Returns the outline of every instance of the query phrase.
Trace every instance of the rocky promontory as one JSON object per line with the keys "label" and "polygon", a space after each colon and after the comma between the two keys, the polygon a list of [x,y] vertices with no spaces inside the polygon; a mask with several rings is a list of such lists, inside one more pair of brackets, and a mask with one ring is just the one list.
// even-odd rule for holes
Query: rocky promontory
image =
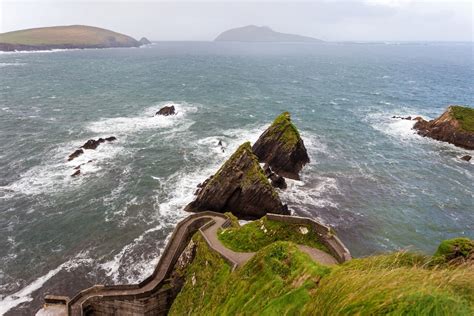
{"label": "rocky promontory", "polygon": [[197,196],[195,200],[186,206],[185,210],[194,212],[205,211],[225,212],[229,211],[240,217],[247,217],[254,218],[263,216],[268,213],[289,214],[287,207],[283,205],[277,193],[266,177],[264,172],[260,166],[257,158],[252,151],[250,143],[246,142],[240,146],[237,150],[224,164],[217,173],[206,180],[200,187],[196,193]]}
{"label": "rocky promontory", "polygon": [[296,127],[291,121],[290,113],[284,112],[276,118],[272,124],[259,138],[253,146],[253,151],[258,158],[260,162],[268,164],[276,174],[288,178],[299,180],[299,173],[305,164],[310,162],[304,143]]}
{"label": "rocky promontory", "polygon": [[444,141],[466,149],[474,150],[474,109],[469,107],[459,106],[453,106],[455,105],[447,107],[449,108],[439,117],[433,120],[429,121],[419,118],[413,127],[419,135],[432,138],[440,141]]}

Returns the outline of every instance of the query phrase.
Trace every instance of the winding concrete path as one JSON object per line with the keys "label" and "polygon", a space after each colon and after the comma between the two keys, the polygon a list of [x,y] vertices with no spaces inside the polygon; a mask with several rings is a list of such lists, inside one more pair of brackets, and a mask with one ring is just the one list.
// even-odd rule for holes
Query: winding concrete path
{"label": "winding concrete path", "polygon": [[[181,252],[183,244],[190,234],[194,234],[198,229],[203,234],[210,247],[235,264],[234,268],[242,266],[255,255],[255,252],[235,252],[224,246],[218,238],[217,232],[228,219],[225,215],[211,212],[205,212],[191,215],[179,223],[176,227],[168,243],[152,276],[149,277],[139,284],[110,286],[97,285],[84,290],[79,293],[67,303],[70,315],[79,316],[83,315],[83,308],[94,298],[126,298],[131,299],[142,298],[160,288],[161,282],[168,276]],[[330,255],[320,250],[306,246],[298,245],[301,250],[309,255],[313,260],[326,265],[338,264],[336,259]],[[49,313],[54,308],[48,309],[47,305],[42,311],[45,315],[68,315],[66,305],[61,313],[57,308],[56,313]],[[55,304],[50,307],[58,308]]]}

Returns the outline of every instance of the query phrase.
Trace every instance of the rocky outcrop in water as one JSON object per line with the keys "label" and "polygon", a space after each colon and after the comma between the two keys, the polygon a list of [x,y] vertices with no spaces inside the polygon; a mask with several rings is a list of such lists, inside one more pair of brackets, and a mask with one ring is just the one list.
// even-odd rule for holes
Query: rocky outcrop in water
{"label": "rocky outcrop in water", "polygon": [[260,161],[268,164],[274,172],[281,176],[297,180],[300,180],[299,173],[304,165],[310,162],[304,143],[297,129],[291,121],[289,112],[284,112],[276,118],[272,125],[264,132],[253,146],[253,151]]}
{"label": "rocky outcrop in water", "polygon": [[96,140],[92,139],[90,139],[80,147],[82,148],[78,149],[68,156],[68,161],[70,161],[78,157],[84,153],[84,149],[96,149],[101,143],[108,142],[112,142],[117,140],[118,139],[114,136],[109,136],[111,137],[104,138],[100,138]]}
{"label": "rocky outcrop in water", "polygon": [[258,162],[257,157],[253,154],[250,143],[248,142],[240,146],[236,152],[224,164],[215,175],[206,180],[203,184],[198,186],[197,196],[195,200],[186,206],[185,210],[195,212],[211,210],[209,211],[223,212],[230,211],[236,215],[242,217],[249,217],[254,218],[263,216],[268,213],[289,214],[287,207],[283,205],[277,193],[268,180]]}
{"label": "rocky outcrop in water", "polygon": [[76,158],[84,153],[83,149],[77,149],[77,150],[73,152],[73,153],[68,156],[68,161],[70,161]]}
{"label": "rocky outcrop in water", "polygon": [[432,138],[440,141],[444,141],[466,149],[474,149],[474,109],[468,107],[456,106],[449,106],[447,110],[439,117],[433,120],[429,121],[422,119],[418,119],[413,128],[416,130],[419,135]]}
{"label": "rocky outcrop in water", "polygon": [[460,159],[468,162],[471,160],[472,156],[468,155],[465,155],[460,158]]}
{"label": "rocky outcrop in water", "polygon": [[140,45],[148,45],[152,43],[146,38],[146,37],[142,37],[139,41]]}
{"label": "rocky outcrop in water", "polygon": [[176,108],[172,105],[170,106],[166,106],[162,108],[158,111],[157,111],[155,115],[161,115],[165,116],[174,115],[176,114],[175,109]]}

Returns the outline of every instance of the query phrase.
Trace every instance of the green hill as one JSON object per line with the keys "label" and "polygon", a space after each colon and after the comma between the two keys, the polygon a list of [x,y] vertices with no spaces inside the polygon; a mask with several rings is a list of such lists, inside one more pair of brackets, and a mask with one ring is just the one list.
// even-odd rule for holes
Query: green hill
{"label": "green hill", "polygon": [[[339,265],[326,266],[316,263],[306,254],[299,250],[295,243],[286,241],[276,241],[260,249],[253,258],[244,265],[234,271],[219,255],[208,247],[201,235],[195,234],[194,241],[197,246],[196,256],[190,266],[186,269],[184,286],[171,306],[170,315],[467,315],[474,315],[474,271],[471,259],[474,254],[473,240],[462,238],[445,241],[433,257],[407,252],[399,252],[351,260]],[[232,234],[249,235],[249,230],[234,230]],[[239,236],[238,239],[243,240],[245,236]]]}
{"label": "green hill", "polygon": [[74,25],[70,26],[59,26],[29,29],[10,32],[0,34],[0,50],[6,51],[23,50],[42,50],[70,48],[99,48],[122,47],[137,47],[141,45],[140,42],[129,36],[101,28],[81,25]]}

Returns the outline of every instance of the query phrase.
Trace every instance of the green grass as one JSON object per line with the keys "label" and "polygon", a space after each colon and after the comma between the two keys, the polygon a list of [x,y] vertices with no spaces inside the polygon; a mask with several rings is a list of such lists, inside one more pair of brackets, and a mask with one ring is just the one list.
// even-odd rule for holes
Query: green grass
{"label": "green grass", "polygon": [[[189,275],[181,292],[174,302],[169,314],[174,315],[275,315],[292,314],[297,315],[300,307],[308,303],[311,298],[311,293],[317,286],[318,281],[330,272],[330,268],[318,264],[311,260],[309,256],[301,251],[293,244],[285,242],[277,242],[261,250],[243,267],[231,273],[224,273],[228,276],[224,279],[214,276],[214,272],[223,270],[222,262],[218,265],[218,258],[211,258],[207,255],[209,248],[202,252],[198,251],[196,259],[192,264]],[[192,279],[193,275],[195,281],[194,286]],[[219,277],[225,275],[219,273]]]}
{"label": "green grass", "polygon": [[[327,248],[320,242],[316,233],[312,231],[311,227],[304,225],[289,224],[282,222],[268,220],[266,215],[259,220],[254,221],[242,226],[237,225],[218,231],[218,239],[227,247],[235,251],[244,252],[255,252],[272,243],[278,241],[290,241],[297,244],[302,244],[328,252]],[[301,229],[307,230],[307,234],[302,233]]]}
{"label": "green grass", "polygon": [[16,31],[4,33],[0,34],[0,43],[16,44],[36,46],[59,45],[84,45],[93,46],[102,45],[109,42],[113,38],[116,43],[124,44],[136,42],[135,40],[128,36],[108,30],[100,28],[80,25],[73,25],[71,26],[62,26],[39,28]]}
{"label": "green grass", "polygon": [[221,176],[224,170],[231,170],[238,159],[245,155],[251,160],[251,164],[242,180],[242,188],[244,189],[258,182],[262,185],[270,190],[274,196],[278,196],[275,190],[268,180],[263,170],[260,166],[257,158],[253,152],[250,142],[245,142],[240,146],[216,173],[210,182],[209,185],[217,184],[221,181],[226,181],[226,179],[222,179]]}
{"label": "green grass", "polygon": [[454,118],[459,121],[462,129],[466,131],[473,132],[474,132],[474,109],[469,107],[457,106],[453,106],[451,107]]}
{"label": "green grass", "polygon": [[474,311],[474,271],[472,267],[464,266],[457,268],[430,268],[427,259],[425,260],[420,256],[409,253],[395,253],[390,255],[376,256],[360,259],[355,259],[334,268],[330,275],[321,280],[317,293],[310,302],[304,308],[305,314],[322,315],[467,315],[471,315]]}
{"label": "green grass", "polygon": [[295,125],[291,121],[290,112],[284,112],[278,116],[274,121],[270,127],[268,136],[280,142],[284,148],[290,149],[294,148],[301,138],[299,133]]}
{"label": "green grass", "polygon": [[174,302],[169,315],[363,315],[474,315],[474,270],[472,265],[448,266],[431,266],[429,257],[407,252],[401,252],[352,260],[337,266],[328,267],[317,264],[290,242],[275,242],[261,249],[250,261],[234,272],[230,272],[229,267],[200,240],[196,258],[191,265],[183,289]]}
{"label": "green grass", "polygon": [[434,255],[434,259],[438,262],[450,262],[450,261],[458,258],[465,259],[474,252],[474,241],[467,238],[456,238],[442,241]]}

